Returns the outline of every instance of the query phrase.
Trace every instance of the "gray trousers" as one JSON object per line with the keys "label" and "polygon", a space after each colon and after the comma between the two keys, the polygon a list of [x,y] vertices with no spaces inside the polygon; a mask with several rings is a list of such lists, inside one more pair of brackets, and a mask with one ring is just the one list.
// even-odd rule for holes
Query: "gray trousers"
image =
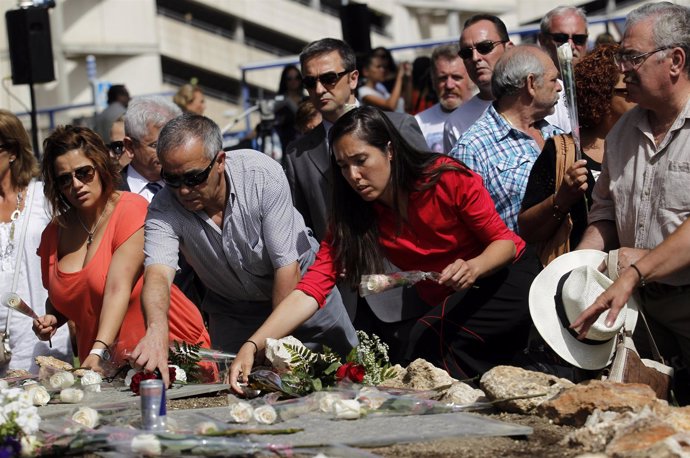
{"label": "gray trousers", "polygon": [[[224,298],[208,289],[202,308],[209,314],[209,330],[212,346],[230,352],[237,352],[241,346],[264,322],[273,310],[271,301],[235,301]],[[324,344],[344,357],[358,343],[356,334],[337,288],[334,288],[327,297],[326,304],[291,334],[311,349],[319,350]],[[320,244],[310,236],[311,248],[301,255],[299,261],[302,274],[313,264]]]}

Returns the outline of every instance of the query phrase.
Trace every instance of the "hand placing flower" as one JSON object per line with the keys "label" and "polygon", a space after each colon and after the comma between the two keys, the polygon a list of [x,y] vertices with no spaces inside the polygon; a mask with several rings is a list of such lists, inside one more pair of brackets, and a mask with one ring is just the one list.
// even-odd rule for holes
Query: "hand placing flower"
{"label": "hand placing flower", "polygon": [[354,362],[349,362],[342,365],[337,369],[336,373],[336,377],[339,381],[344,379],[348,379],[355,383],[361,383],[363,380],[366,373],[365,367],[363,365],[352,363]]}

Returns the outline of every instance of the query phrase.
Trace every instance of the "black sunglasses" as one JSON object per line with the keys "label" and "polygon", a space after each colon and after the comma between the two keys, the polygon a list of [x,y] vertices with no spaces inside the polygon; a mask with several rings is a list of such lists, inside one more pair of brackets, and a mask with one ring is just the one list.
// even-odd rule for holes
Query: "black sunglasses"
{"label": "black sunglasses", "polygon": [[124,142],[122,141],[114,141],[110,143],[107,146],[112,155],[118,158],[123,154],[124,150]]}
{"label": "black sunglasses", "polygon": [[587,44],[588,34],[575,34],[571,35],[564,33],[546,33],[546,35],[550,36],[555,42],[560,43],[566,43],[570,39],[572,39],[573,43],[580,46]]}
{"label": "black sunglasses", "polygon": [[70,173],[65,173],[57,176],[55,181],[57,185],[60,189],[67,189],[71,187],[73,183],[73,177],[85,184],[91,183],[94,178],[96,170],[94,166],[90,165],[86,165],[78,168]]}
{"label": "black sunglasses", "polygon": [[462,48],[458,51],[458,55],[463,59],[470,59],[473,55],[473,50],[477,50],[478,53],[482,55],[486,55],[493,51],[493,49],[499,44],[503,44],[508,42],[506,41],[502,41],[485,41],[478,43],[473,47],[468,47]]}
{"label": "black sunglasses", "polygon": [[219,153],[216,154],[206,169],[200,172],[189,172],[182,175],[174,175],[168,174],[161,170],[161,177],[166,185],[172,188],[179,188],[183,184],[188,187],[194,187],[206,181],[218,156]]}
{"label": "black sunglasses", "polygon": [[318,81],[325,87],[331,88],[346,74],[351,72],[351,70],[345,70],[337,73],[335,72],[327,72],[316,77],[310,76],[304,76],[302,79],[303,86],[307,89],[312,89],[316,88]]}

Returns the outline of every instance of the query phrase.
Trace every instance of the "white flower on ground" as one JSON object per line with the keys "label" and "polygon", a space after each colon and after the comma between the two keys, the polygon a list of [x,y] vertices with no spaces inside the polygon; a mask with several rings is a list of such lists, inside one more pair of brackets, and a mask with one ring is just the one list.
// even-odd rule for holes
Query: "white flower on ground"
{"label": "white flower on ground", "polygon": [[323,392],[316,393],[318,402],[319,410],[324,413],[330,414],[333,413],[333,405],[336,401],[342,399],[339,395],[331,393]]}
{"label": "white flower on ground", "polygon": [[178,382],[187,382],[187,378],[186,373],[183,369],[176,365],[169,365],[169,367],[171,367],[175,369],[175,381]]}
{"label": "white flower on ground", "polygon": [[155,434],[140,434],[133,437],[131,443],[131,450],[133,453],[147,456],[160,456],[162,453],[162,449],[161,444]]}
{"label": "white flower on ground", "polygon": [[100,418],[98,413],[95,409],[88,407],[84,406],[79,408],[72,416],[72,420],[89,428],[95,428],[99,423]]}
{"label": "white flower on ground", "polygon": [[43,406],[47,404],[51,399],[50,395],[46,389],[42,386],[38,384],[34,383],[26,386],[25,388],[26,392],[30,395],[32,404],[35,406]]}
{"label": "white flower on ground", "polygon": [[277,420],[277,414],[274,408],[270,405],[264,405],[254,409],[254,418],[258,423],[267,425],[272,424]]}
{"label": "white flower on ground", "polygon": [[100,374],[92,370],[88,370],[84,372],[81,378],[81,384],[85,391],[100,392],[100,386],[102,382],[102,378]]}
{"label": "white flower on ground", "polygon": [[214,422],[210,421],[205,421],[196,425],[194,429],[196,434],[200,434],[203,435],[218,432],[219,430],[217,426]]}
{"label": "white flower on ground", "polygon": [[358,419],[360,416],[360,404],[357,400],[345,400],[341,399],[336,401],[333,405],[333,411],[336,419]]}
{"label": "white flower on ground", "polygon": [[246,423],[250,421],[253,416],[253,409],[251,405],[247,402],[239,401],[229,406],[230,410],[230,415],[233,422],[240,423]]}
{"label": "white flower on ground", "polygon": [[275,369],[279,372],[283,372],[287,371],[291,368],[290,363],[292,358],[283,344],[289,344],[298,347],[304,347],[301,341],[292,336],[288,336],[278,340],[270,338],[266,338],[266,346],[265,351],[266,359],[268,359],[274,369]]}
{"label": "white flower on ground", "polygon": [[54,374],[50,377],[48,381],[48,385],[50,388],[55,390],[68,388],[72,386],[75,382],[74,375],[70,372],[62,371]]}
{"label": "white flower on ground", "polygon": [[84,397],[84,393],[82,390],[73,388],[65,388],[60,393],[60,400],[64,403],[77,403],[81,401]]}

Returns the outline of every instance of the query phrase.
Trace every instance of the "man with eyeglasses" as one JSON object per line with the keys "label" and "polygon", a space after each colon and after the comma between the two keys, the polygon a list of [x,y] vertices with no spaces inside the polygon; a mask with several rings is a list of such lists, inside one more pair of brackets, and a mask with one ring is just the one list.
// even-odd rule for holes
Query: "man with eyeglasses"
{"label": "man with eyeglasses", "polygon": [[429,147],[433,152],[443,153],[443,125],[453,111],[457,109],[461,104],[471,99],[475,91],[476,87],[470,79],[462,59],[458,54],[458,45],[442,45],[433,49],[431,57],[431,77],[432,85],[439,99],[438,103],[415,115]]}
{"label": "man with eyeglasses", "polygon": [[444,125],[443,144],[443,152],[449,153],[463,133],[478,119],[483,115],[494,99],[491,87],[491,79],[494,66],[503,53],[513,45],[509,38],[506,27],[502,20],[496,16],[487,14],[480,14],[470,17],[465,23],[460,37],[458,55],[463,61],[470,78],[480,91],[473,97],[464,103],[449,115]]}
{"label": "man with eyeglasses", "polygon": [[486,111],[462,136],[449,154],[463,162],[482,177],[486,188],[494,201],[498,213],[510,230],[517,231],[517,219],[532,166],[539,155],[547,138],[562,132],[544,119],[553,112],[562,88],[558,80],[558,71],[549,57],[544,51],[533,45],[521,45],[507,50],[496,64],[492,73],[492,92],[496,100]]}
{"label": "man with eyeglasses", "polygon": [[[209,331],[214,348],[236,353],[244,345],[256,348],[265,344],[247,340],[264,322],[278,303],[294,289],[302,274],[313,263],[319,245],[292,204],[288,184],[280,164],[265,155],[253,150],[236,150],[227,155],[223,150],[220,129],[209,119],[198,115],[186,114],[171,121],[162,129],[158,142],[158,153],[166,186],[150,205],[145,228],[145,269],[142,301],[148,325],[146,334],[132,354],[132,362],[151,371],[157,367],[167,374],[167,316],[170,286],[178,261],[178,253],[182,253],[208,289],[201,308],[209,315]],[[338,292],[334,289],[323,308],[292,333],[311,348],[324,344],[345,356],[357,342],[356,335]]]}
{"label": "man with eyeglasses", "polygon": [[136,97],[130,104],[124,117],[125,127],[124,150],[123,154],[130,158],[130,163],[122,170],[122,177],[121,190],[132,192],[140,195],[150,202],[163,185],[160,175],[161,166],[156,153],[156,148],[159,132],[168,121],[182,114],[180,108],[168,99],[158,96]]}
{"label": "man with eyeglasses", "polygon": [[[294,205],[303,216],[308,227],[313,230],[316,238],[320,241],[325,237],[330,204],[330,192],[332,185],[330,176],[331,165],[327,142],[328,131],[335,121],[350,108],[358,105],[354,94],[357,87],[359,73],[356,69],[356,60],[354,52],[348,44],[341,40],[330,38],[324,38],[308,44],[300,55],[300,63],[303,77],[302,81],[310,100],[322,116],[323,122],[307,134],[288,145],[285,161],[286,172],[292,193]],[[387,116],[411,144],[422,150],[428,149],[426,142],[414,117],[403,113],[385,112]]]}
{"label": "man with eyeglasses", "polygon": [[[639,268],[635,263],[677,231],[690,214],[690,195],[687,190],[690,182],[690,67],[690,8],[663,2],[646,4],[630,12],[626,19],[625,32],[616,61],[624,77],[628,94],[627,99],[639,105],[622,116],[606,137],[605,162],[592,194],[594,202],[589,214],[589,224],[577,249],[591,248],[601,250],[619,249],[618,270],[622,273],[631,267],[638,278],[641,303],[662,356],[668,359],[678,356],[690,368],[690,269],[682,268],[661,278],[642,263]],[[597,301],[595,307],[586,312],[591,320],[613,305],[608,321],[614,318],[622,304]],[[690,388],[686,383],[675,392],[684,395],[684,403],[690,402]],[[648,348],[647,341],[635,342],[640,350]],[[654,278],[654,282],[646,282],[649,277]]]}

